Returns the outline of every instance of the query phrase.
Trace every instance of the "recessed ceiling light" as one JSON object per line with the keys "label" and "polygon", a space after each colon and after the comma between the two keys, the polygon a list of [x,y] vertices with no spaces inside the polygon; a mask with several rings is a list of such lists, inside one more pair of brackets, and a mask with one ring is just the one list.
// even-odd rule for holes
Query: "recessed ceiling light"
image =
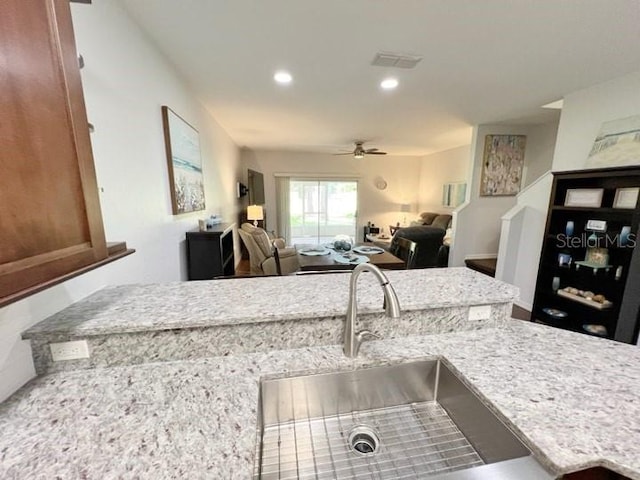
{"label": "recessed ceiling light", "polygon": [[384,80],[383,80],[380,85],[382,89],[387,90],[391,90],[395,89],[398,85],[399,83],[397,79],[393,78],[388,78]]}
{"label": "recessed ceiling light", "polygon": [[277,83],[282,84],[288,84],[292,82],[292,76],[289,72],[283,71],[279,71],[274,74],[274,79]]}

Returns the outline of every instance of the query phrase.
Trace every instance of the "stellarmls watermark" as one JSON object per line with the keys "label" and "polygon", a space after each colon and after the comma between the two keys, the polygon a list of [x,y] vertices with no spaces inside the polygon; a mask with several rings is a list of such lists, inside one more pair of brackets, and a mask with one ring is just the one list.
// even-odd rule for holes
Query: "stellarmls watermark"
{"label": "stellarmls watermark", "polygon": [[560,234],[556,235],[556,247],[561,248],[607,248],[611,247],[628,248],[634,248],[636,244],[636,235],[633,233],[623,235],[619,233],[613,234],[608,233],[598,235],[585,233],[575,236],[568,236],[565,234]]}

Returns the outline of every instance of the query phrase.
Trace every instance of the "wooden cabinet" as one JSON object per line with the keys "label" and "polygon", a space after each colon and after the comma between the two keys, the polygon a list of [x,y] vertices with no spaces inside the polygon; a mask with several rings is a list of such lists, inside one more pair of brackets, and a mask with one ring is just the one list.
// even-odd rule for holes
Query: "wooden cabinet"
{"label": "wooden cabinet", "polygon": [[[640,218],[637,195],[640,184],[640,167],[589,170],[555,173],[537,281],[532,318],[536,321],[579,332],[593,334],[629,343],[636,343],[638,336],[640,298],[640,249],[636,247]],[[620,201],[624,196],[631,199],[631,203]],[[567,291],[567,287],[578,291]]]}
{"label": "wooden cabinet", "polygon": [[233,276],[235,272],[235,266],[233,232],[234,224],[221,224],[205,231],[192,230],[186,234],[187,244],[188,280],[207,280],[222,276]]}
{"label": "wooden cabinet", "polygon": [[20,292],[105,259],[108,255],[104,232],[77,55],[68,0],[1,0],[0,5],[0,87],[2,91],[2,114],[0,127],[0,304]]}

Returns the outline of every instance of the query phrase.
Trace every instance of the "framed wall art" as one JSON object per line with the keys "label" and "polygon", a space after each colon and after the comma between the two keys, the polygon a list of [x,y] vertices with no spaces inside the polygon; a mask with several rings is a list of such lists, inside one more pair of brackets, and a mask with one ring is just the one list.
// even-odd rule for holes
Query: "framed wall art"
{"label": "framed wall art", "polygon": [[587,168],[594,168],[629,165],[637,165],[640,154],[640,115],[636,115],[631,117],[610,121],[603,123],[590,152],[586,162]]}
{"label": "framed wall art", "polygon": [[480,196],[513,196],[520,192],[524,162],[526,135],[486,135],[485,140],[480,191]]}
{"label": "framed wall art", "polygon": [[613,206],[614,208],[627,209],[635,209],[637,204],[640,188],[636,187],[632,187],[630,188],[620,188],[616,189],[616,191]]}
{"label": "framed wall art", "polygon": [[467,185],[466,182],[451,182],[443,185],[443,192],[442,205],[451,208],[455,208],[464,203],[466,195],[466,189]]}
{"label": "framed wall art", "polygon": [[571,207],[583,207],[600,208],[602,204],[602,200],[604,192],[604,189],[600,188],[594,189],[567,189],[564,204],[564,206]]}
{"label": "framed wall art", "polygon": [[169,176],[173,215],[205,210],[204,188],[201,157],[198,131],[189,124],[167,106],[162,106],[162,112]]}

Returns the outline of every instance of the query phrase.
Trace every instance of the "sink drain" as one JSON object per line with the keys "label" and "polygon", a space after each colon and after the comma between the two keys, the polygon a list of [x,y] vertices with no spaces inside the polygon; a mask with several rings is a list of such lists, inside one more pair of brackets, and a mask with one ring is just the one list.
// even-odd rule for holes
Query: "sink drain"
{"label": "sink drain", "polygon": [[358,426],[351,430],[348,439],[349,446],[354,453],[361,455],[372,455],[377,452],[380,442],[376,432],[371,427],[365,426]]}

